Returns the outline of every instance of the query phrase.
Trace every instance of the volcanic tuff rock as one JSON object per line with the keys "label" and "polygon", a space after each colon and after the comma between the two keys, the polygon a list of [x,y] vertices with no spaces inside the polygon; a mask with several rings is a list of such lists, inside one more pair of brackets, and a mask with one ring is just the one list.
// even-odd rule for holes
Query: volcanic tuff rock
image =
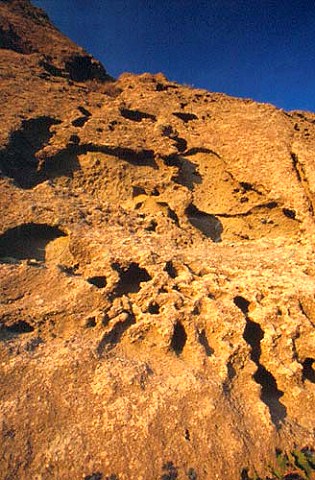
{"label": "volcanic tuff rock", "polygon": [[272,106],[183,86],[167,80],[162,74],[123,75],[116,81],[108,76],[101,64],[54,29],[45,13],[25,0],[0,1],[1,80],[0,181],[1,207],[0,241],[1,475],[2,479],[119,479],[215,479],[235,480],[267,475],[278,453],[315,449],[314,430],[315,373],[314,222],[315,196],[315,115],[307,112],[285,112]]}

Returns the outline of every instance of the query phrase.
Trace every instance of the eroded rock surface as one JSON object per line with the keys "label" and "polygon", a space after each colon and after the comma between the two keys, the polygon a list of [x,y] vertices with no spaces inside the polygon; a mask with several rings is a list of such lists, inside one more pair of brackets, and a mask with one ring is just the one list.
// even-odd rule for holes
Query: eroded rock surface
{"label": "eroded rock surface", "polygon": [[167,80],[162,74],[124,75],[114,82],[96,60],[56,31],[45,14],[25,0],[0,1],[1,130],[0,165],[1,223],[0,238],[1,476],[6,479],[188,479],[247,479],[246,475],[266,477],[275,459],[275,450],[289,451],[295,448],[314,448],[315,352],[314,210],[315,206],[315,115],[307,112],[285,112],[268,105],[185,87]]}

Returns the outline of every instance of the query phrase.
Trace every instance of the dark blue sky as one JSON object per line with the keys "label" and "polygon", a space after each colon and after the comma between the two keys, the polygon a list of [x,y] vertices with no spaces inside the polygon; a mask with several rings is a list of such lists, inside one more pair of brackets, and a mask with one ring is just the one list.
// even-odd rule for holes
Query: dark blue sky
{"label": "dark blue sky", "polygon": [[210,90],[272,103],[287,110],[300,109],[315,111],[315,0],[34,0],[33,3],[45,9],[57,27],[100,60],[110,74],[116,77],[124,71],[139,73],[147,71],[154,73],[162,71],[169,79]]}

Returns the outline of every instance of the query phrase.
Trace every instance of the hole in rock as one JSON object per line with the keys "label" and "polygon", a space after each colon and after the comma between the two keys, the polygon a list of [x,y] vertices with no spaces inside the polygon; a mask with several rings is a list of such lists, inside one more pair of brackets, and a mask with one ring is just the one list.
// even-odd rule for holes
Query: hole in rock
{"label": "hole in rock", "polygon": [[156,121],[156,116],[145,112],[142,112],[138,110],[133,110],[122,108],[124,109],[120,109],[120,111],[121,115],[125,118],[133,121],[140,122],[144,119],[149,119],[155,121]]}
{"label": "hole in rock", "polygon": [[38,161],[35,156],[35,153],[43,148],[54,134],[49,131],[52,125],[60,124],[61,121],[45,116],[34,119],[24,120],[19,130],[12,133],[9,142],[8,146],[0,151],[0,167],[4,174],[14,179],[21,188],[28,189],[33,187],[44,180],[43,174],[37,171]]}
{"label": "hole in rock", "polygon": [[194,468],[189,468],[188,473],[187,471],[187,476],[188,480],[197,480],[197,474]]}
{"label": "hole in rock", "polygon": [[130,312],[126,312],[126,318],[123,320],[117,322],[112,329],[112,330],[105,334],[97,347],[97,351],[98,355],[102,355],[105,350],[109,350],[119,343],[123,335],[128,329],[132,325],[136,323],[134,315]]}
{"label": "hole in rock", "polygon": [[185,330],[183,326],[180,322],[176,322],[174,329],[172,338],[171,343],[171,349],[178,355],[182,353],[187,340],[187,335]]}
{"label": "hole in rock", "polygon": [[150,276],[145,268],[141,268],[137,263],[133,262],[127,267],[123,267],[116,263],[112,265],[113,269],[119,273],[119,280],[114,292],[114,296],[119,296],[126,295],[132,293],[136,293],[140,291],[142,282],[147,282],[151,280],[151,276]]}
{"label": "hole in rock", "polygon": [[283,208],[282,210],[284,215],[289,218],[291,219],[295,219],[296,217],[296,213],[295,211],[291,209]]}
{"label": "hole in rock", "polygon": [[198,332],[198,340],[200,344],[204,347],[205,352],[207,356],[211,356],[214,352],[214,350],[210,347],[206,334],[205,330],[204,329]]}
{"label": "hole in rock", "polygon": [[149,232],[155,232],[158,225],[158,224],[153,218],[152,221],[151,219],[149,223],[145,228],[145,230]]}
{"label": "hole in rock", "polygon": [[214,215],[208,214],[199,210],[193,205],[191,204],[186,210],[185,212],[190,223],[204,235],[209,238],[214,242],[222,242],[221,235],[223,231],[223,227],[221,221],[216,217]]}
{"label": "hole in rock", "polygon": [[87,279],[88,283],[89,283],[95,286],[100,289],[106,287],[107,283],[106,278],[105,276],[95,276]]}
{"label": "hole in rock", "polygon": [[237,307],[241,310],[244,315],[248,314],[250,302],[243,297],[241,296],[237,296],[234,298],[234,302]]}
{"label": "hole in rock", "polygon": [[280,422],[284,420],[287,414],[286,407],[278,400],[283,396],[283,392],[278,389],[275,377],[260,363],[261,349],[261,341],[264,336],[264,332],[259,324],[250,320],[246,315],[246,326],[244,330],[243,337],[251,348],[251,353],[250,355],[253,362],[257,365],[257,369],[254,375],[254,379],[261,387],[261,399],[268,407],[272,421],[278,429],[280,426]]}
{"label": "hole in rock", "polygon": [[187,146],[187,141],[183,138],[176,135],[171,138],[175,141],[175,145],[178,151],[180,152],[184,152],[186,150]]}
{"label": "hole in rock", "polygon": [[34,259],[40,261],[45,261],[45,248],[49,242],[57,238],[67,236],[61,229],[44,224],[37,224],[31,223],[18,226],[8,230],[0,236],[0,257],[11,257],[22,260],[23,259]]}
{"label": "hole in rock", "polygon": [[96,325],[96,321],[95,317],[92,317],[88,318],[85,324],[86,328],[94,328]]}
{"label": "hole in rock", "polygon": [[251,359],[258,365],[261,353],[261,348],[260,343],[264,336],[264,333],[262,329],[259,324],[248,319],[246,321],[246,325],[244,330],[243,337],[247,343],[251,346]]}
{"label": "hole in rock", "polygon": [[35,337],[37,338],[33,338],[25,345],[24,350],[28,352],[33,352],[42,344],[44,344],[44,342],[42,338],[40,337]]}
{"label": "hole in rock", "polygon": [[66,76],[64,71],[51,63],[51,58],[49,59],[46,58],[47,61],[43,60],[39,61],[39,65],[48,73],[43,73],[41,78],[49,78],[50,75],[58,77],[64,77]]}
{"label": "hole in rock", "polygon": [[154,314],[159,314],[160,310],[160,308],[158,304],[156,302],[152,302],[152,304],[151,302],[148,308],[148,312],[151,314],[156,315]]}
{"label": "hole in rock", "polygon": [[11,325],[6,327],[6,330],[11,333],[18,334],[22,334],[29,333],[34,331],[34,328],[28,323],[22,320],[18,321]]}
{"label": "hole in rock", "polygon": [[186,123],[193,120],[197,120],[199,118],[194,114],[190,113],[178,112],[173,112],[173,115],[182,120]]}
{"label": "hole in rock", "polygon": [[137,186],[132,186],[132,196],[133,198],[138,196],[141,195],[145,195],[146,193],[145,189],[141,187]]}
{"label": "hole in rock", "polygon": [[231,361],[228,361],[227,366],[227,376],[223,383],[223,391],[228,395],[231,390],[233,381],[236,376],[236,370],[234,366]]}
{"label": "hole in rock", "polygon": [[253,189],[253,188],[252,184],[251,184],[247,182],[240,182],[240,184],[243,189],[243,190],[248,191],[254,190]]}
{"label": "hole in rock", "polygon": [[312,358],[306,358],[303,363],[303,370],[302,374],[303,376],[303,380],[307,379],[308,380],[313,383],[315,383],[315,366],[314,364],[315,360]]}
{"label": "hole in rock", "polygon": [[42,167],[42,173],[45,177],[50,178],[56,178],[60,177],[65,176],[69,178],[73,178],[73,172],[82,169],[78,160],[77,150],[78,152],[81,148],[80,145],[75,141],[67,145],[67,148],[61,151],[54,156],[46,159],[46,160]]}
{"label": "hole in rock", "polygon": [[164,85],[160,83],[157,83],[156,86],[156,91],[164,91],[168,89],[168,86]]}
{"label": "hole in rock", "polygon": [[171,460],[163,465],[162,469],[164,472],[160,478],[160,480],[177,480],[178,478],[178,469]]}
{"label": "hole in rock", "polygon": [[230,382],[231,381],[236,377],[236,372],[235,368],[231,362],[229,361],[227,365],[228,378]]}
{"label": "hole in rock", "polygon": [[85,476],[84,480],[103,480],[103,474],[99,472],[95,472],[97,473],[93,473],[90,475]]}
{"label": "hole in rock", "polygon": [[166,207],[167,211],[167,216],[172,220],[173,220],[176,225],[179,226],[179,220],[177,215],[176,212],[169,207],[168,203],[164,202],[157,202],[158,205],[162,207]]}
{"label": "hole in rock", "polygon": [[91,56],[87,55],[83,56],[79,55],[73,55],[69,60],[65,62],[65,67],[70,76],[70,79],[77,82],[84,82],[88,80],[97,79],[103,81],[110,80],[110,77],[106,73],[105,69],[100,63],[94,60]]}
{"label": "hole in rock", "polygon": [[72,121],[72,125],[75,127],[83,127],[85,124],[89,119],[88,115],[83,117],[79,117]]}
{"label": "hole in rock", "polygon": [[259,364],[258,369],[254,375],[254,378],[257,383],[261,385],[261,397],[262,401],[266,404],[269,410],[272,421],[278,429],[280,426],[280,422],[284,420],[287,416],[287,412],[286,407],[278,400],[283,396],[283,392],[278,389],[276,379],[264,366]]}
{"label": "hole in rock", "polygon": [[79,106],[78,109],[82,115],[87,116],[85,117],[90,117],[92,115],[91,112],[84,107],[83,106]]}
{"label": "hole in rock", "polygon": [[30,44],[21,38],[14,29],[14,26],[10,24],[4,28],[2,25],[0,28],[0,48],[3,49],[12,50],[16,52],[24,54],[28,54],[32,53],[32,48]]}
{"label": "hole in rock", "polygon": [[175,279],[177,277],[178,273],[172,261],[168,261],[165,265],[164,269],[168,274],[171,278]]}
{"label": "hole in rock", "polygon": [[251,479],[248,473],[248,468],[244,468],[243,470],[242,468],[241,475],[241,480],[251,480]]}
{"label": "hole in rock", "polygon": [[74,134],[70,136],[69,140],[70,146],[71,144],[74,145],[79,145],[80,143],[80,137],[77,135]]}
{"label": "hole in rock", "polygon": [[194,163],[184,157],[174,155],[168,157],[164,162],[169,166],[176,166],[178,169],[178,174],[173,177],[173,180],[177,183],[181,185],[186,186],[189,190],[193,190],[195,184],[202,184],[202,178],[197,169],[199,167]]}
{"label": "hole in rock", "polygon": [[185,429],[185,433],[184,436],[187,441],[190,441],[190,433],[188,429]]}
{"label": "hole in rock", "polygon": [[269,209],[273,209],[277,207],[278,205],[278,203],[274,201],[270,202],[269,202],[266,204],[262,206],[265,207]]}

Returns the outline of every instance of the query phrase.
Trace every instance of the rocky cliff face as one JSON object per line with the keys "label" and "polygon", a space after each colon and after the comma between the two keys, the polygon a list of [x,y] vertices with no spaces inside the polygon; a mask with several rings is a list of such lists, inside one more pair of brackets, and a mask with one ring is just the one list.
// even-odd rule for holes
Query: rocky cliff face
{"label": "rocky cliff face", "polygon": [[56,30],[44,13],[25,0],[0,1],[1,80],[0,179],[1,210],[0,239],[1,474],[3,479],[83,479],[87,480],[220,479],[231,480],[259,478],[313,478],[315,375],[314,220],[315,198],[315,114],[303,112],[284,112],[272,106],[189,88],[169,81],[162,75],[123,75],[115,82],[99,63]]}

